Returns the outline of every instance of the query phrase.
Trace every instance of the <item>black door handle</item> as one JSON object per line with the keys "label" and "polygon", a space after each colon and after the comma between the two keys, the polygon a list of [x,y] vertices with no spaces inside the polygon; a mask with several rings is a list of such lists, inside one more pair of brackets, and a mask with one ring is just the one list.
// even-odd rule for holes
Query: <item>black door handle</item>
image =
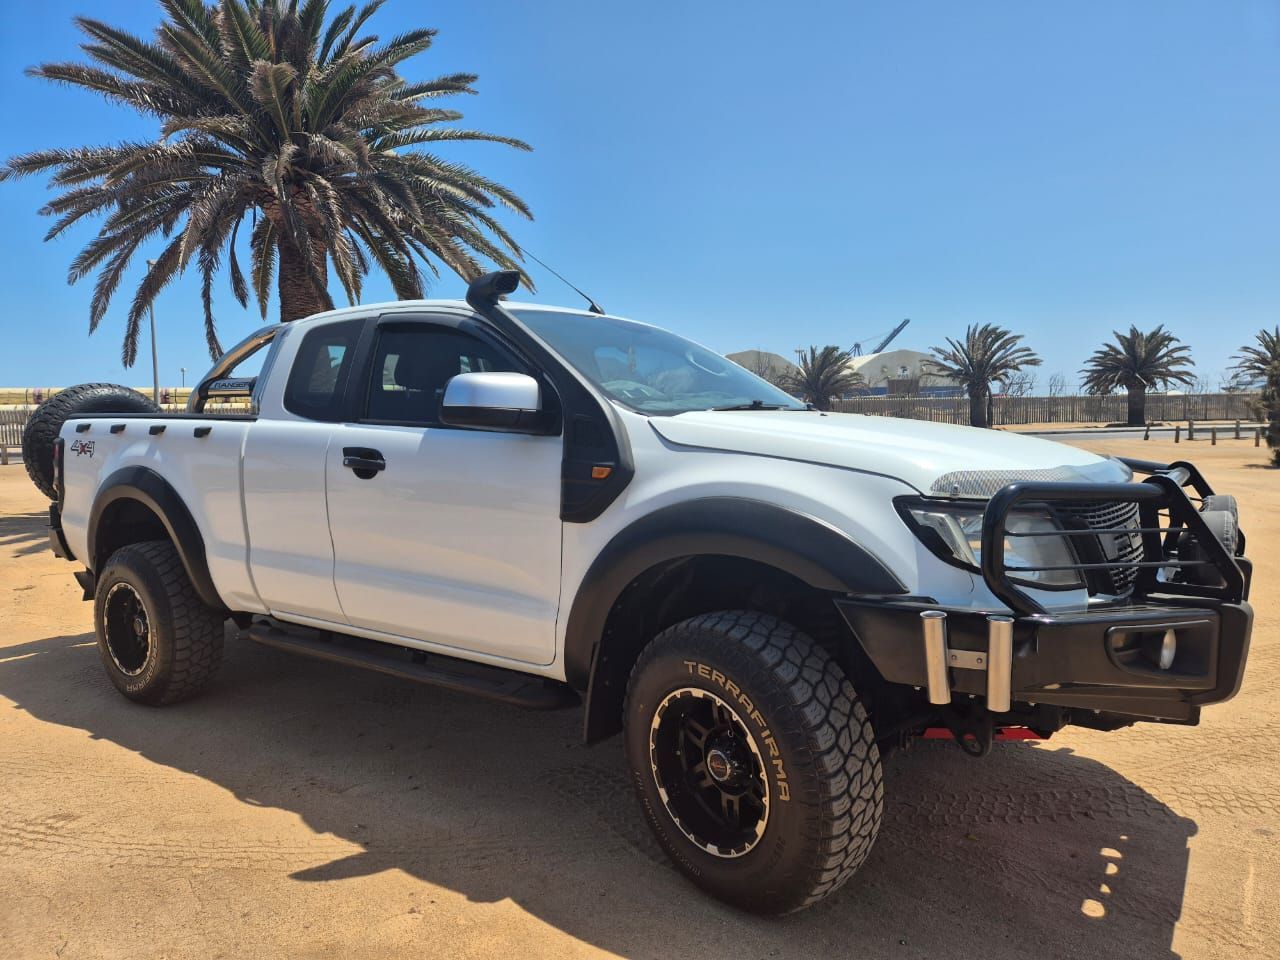
{"label": "black door handle", "polygon": [[357,477],[364,479],[371,479],[379,472],[386,468],[386,462],[381,452],[372,448],[346,447],[343,450],[343,466],[352,469]]}

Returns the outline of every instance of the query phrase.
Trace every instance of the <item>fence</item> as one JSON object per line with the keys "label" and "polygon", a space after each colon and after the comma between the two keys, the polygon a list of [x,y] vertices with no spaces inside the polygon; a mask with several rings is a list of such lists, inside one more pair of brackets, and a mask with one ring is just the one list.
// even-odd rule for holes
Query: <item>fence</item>
{"label": "fence", "polygon": [[30,414],[30,409],[8,409],[0,411],[0,446],[20,446],[23,429]]}
{"label": "fence", "polygon": [[[1063,423],[1124,423],[1127,419],[1127,397],[1123,394],[1109,396],[993,397],[994,424]],[[1252,420],[1256,415],[1257,395],[1248,393],[1214,393],[1178,395],[1147,395],[1145,416],[1149,422],[1169,421]],[[969,399],[962,397],[876,396],[838,400],[832,405],[835,411],[963,424],[969,424]]]}

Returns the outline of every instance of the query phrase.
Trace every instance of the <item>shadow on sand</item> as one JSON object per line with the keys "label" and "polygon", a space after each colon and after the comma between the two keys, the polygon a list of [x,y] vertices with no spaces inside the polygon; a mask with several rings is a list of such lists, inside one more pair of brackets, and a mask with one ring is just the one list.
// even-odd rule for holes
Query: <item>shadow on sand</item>
{"label": "shadow on sand", "polygon": [[[842,891],[810,911],[777,921],[744,916],[701,896],[666,865],[644,827],[626,781],[618,740],[587,750],[578,741],[580,713],[535,714],[229,641],[227,661],[211,689],[196,701],[159,711],[124,702],[103,677],[90,634],[33,642],[0,650],[0,693],[41,721],[86,731],[166,767],[207,779],[245,803],[291,811],[316,833],[315,864],[280,868],[280,884],[358,877],[396,869],[485,903],[510,898],[525,911],[587,943],[627,956],[984,956],[1170,958],[1195,826],[1102,764],[1047,746],[999,745],[985,761],[972,761],[947,744],[926,744],[891,759],[887,766],[885,826],[869,862]],[[358,853],[330,856],[321,834],[360,845]]]}
{"label": "shadow on sand", "polygon": [[43,551],[48,547],[48,533],[49,515],[44,512],[0,516],[0,555],[15,558]]}

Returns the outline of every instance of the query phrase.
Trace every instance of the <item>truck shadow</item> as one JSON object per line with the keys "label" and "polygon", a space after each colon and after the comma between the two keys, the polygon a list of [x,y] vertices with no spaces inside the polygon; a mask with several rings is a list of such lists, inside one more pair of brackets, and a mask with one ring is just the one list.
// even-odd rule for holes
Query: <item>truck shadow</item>
{"label": "truck shadow", "polygon": [[36,513],[16,514],[0,516],[0,556],[7,555],[15,558],[43,551],[48,548],[48,530],[49,516],[45,511]]}
{"label": "truck shadow", "polygon": [[[160,712],[125,702],[103,676],[91,634],[0,648],[0,693],[40,721],[79,729],[166,767],[206,779],[248,804],[293,812],[317,835],[280,873],[278,883],[342,882],[395,869],[485,903],[509,898],[529,913],[581,940],[623,956],[977,956],[1169,958],[1181,909],[1193,824],[1103,764],[1048,746],[1001,744],[978,763],[945,744],[925,744],[888,761],[885,828],[861,874],[833,897],[803,915],[771,920],[742,915],[701,896],[670,868],[649,836],[628,786],[618,740],[588,749],[579,744],[580,712],[536,714],[369,674],[362,675],[230,639],[223,671],[204,697]],[[217,871],[221,854],[204,847],[203,872]],[[243,838],[228,837],[229,846],[244,853]]]}

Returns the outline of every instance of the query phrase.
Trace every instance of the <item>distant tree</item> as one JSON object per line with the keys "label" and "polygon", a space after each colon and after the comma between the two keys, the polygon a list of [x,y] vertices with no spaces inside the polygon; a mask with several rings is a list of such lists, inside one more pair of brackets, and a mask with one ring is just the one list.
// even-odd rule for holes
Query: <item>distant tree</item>
{"label": "distant tree", "polygon": [[[491,141],[526,150],[521,140],[451,126],[462,114],[434,106],[440,97],[474,93],[474,74],[456,73],[412,83],[396,72],[402,63],[430,48],[437,31],[415,28],[382,43],[363,29],[384,0],[343,8],[330,17],[330,0],[159,0],[165,16],[150,41],[88,17],[77,17],[89,62],[48,63],[29,70],[33,76],[91,91],[157,122],[156,136],[108,145],[48,149],[16,156],[0,166],[0,180],[48,172],[58,193],[41,212],[57,218],[44,239],[51,240],[85,218],[103,217],[99,232],[70,263],[70,283],[98,273],[90,309],[90,332],[98,327],[131,262],[151,243],[160,246],[132,297],[125,325],[123,363],[130,367],[136,358],[140,324],[160,291],[190,266],[202,277],[205,336],[211,355],[220,353],[212,308],[212,278],[225,264],[233,294],[243,307],[253,294],[265,319],[275,274],[282,322],[334,307],[327,287],[330,268],[351,303],[359,300],[363,278],[375,267],[386,274],[398,299],[421,298],[428,277],[448,270],[468,279],[483,273],[485,261],[518,270],[519,246],[492,214],[500,206],[529,217],[528,207],[508,188],[433,151],[459,141]],[[238,260],[237,237],[249,235],[248,270]],[[59,117],[57,137],[75,137],[75,124]]]}
{"label": "distant tree", "polygon": [[797,370],[783,375],[779,378],[778,385],[795,394],[819,410],[831,410],[831,401],[866,388],[866,382],[862,375],[850,367],[852,353],[833,345],[820,348],[809,346],[807,353],[800,352]]}
{"label": "distant tree", "polygon": [[1030,370],[1023,370],[1009,376],[1003,383],[1004,393],[1010,397],[1023,397],[1030,396],[1034,393],[1038,380],[1036,373]]}
{"label": "distant tree", "polygon": [[1050,397],[1057,397],[1065,394],[1068,383],[1068,379],[1066,375],[1060,372],[1056,372],[1047,379],[1047,395]]}
{"label": "distant tree", "polygon": [[772,362],[769,354],[763,351],[757,350],[752,352],[746,367],[752,373],[768,382],[777,385],[780,373]]}
{"label": "distant tree", "polygon": [[989,427],[992,419],[991,386],[993,382],[1007,383],[1026,367],[1040,365],[1042,361],[1031,349],[1019,344],[1023,337],[993,324],[967,326],[963,340],[957,341],[947,337],[947,347],[932,347],[934,357],[923,362],[931,372],[960,384],[965,390],[970,400],[970,423],[976,427]]}
{"label": "distant tree", "polygon": [[1239,379],[1261,387],[1258,409],[1259,416],[1264,416],[1268,420],[1267,443],[1272,452],[1273,463],[1280,466],[1280,325],[1272,331],[1260,330],[1255,336],[1255,344],[1243,346],[1234,358],[1237,362],[1232,369]]}
{"label": "distant tree", "polygon": [[1190,369],[1194,364],[1189,355],[1189,349],[1161,325],[1148,332],[1143,332],[1133,325],[1127,334],[1114,331],[1115,343],[1106,344],[1092,355],[1081,372],[1086,391],[1093,394],[1107,394],[1121,388],[1127,390],[1128,400],[1127,423],[1131,426],[1145,425],[1145,406],[1147,390],[1153,387],[1167,387],[1171,384],[1191,385],[1196,379]]}

